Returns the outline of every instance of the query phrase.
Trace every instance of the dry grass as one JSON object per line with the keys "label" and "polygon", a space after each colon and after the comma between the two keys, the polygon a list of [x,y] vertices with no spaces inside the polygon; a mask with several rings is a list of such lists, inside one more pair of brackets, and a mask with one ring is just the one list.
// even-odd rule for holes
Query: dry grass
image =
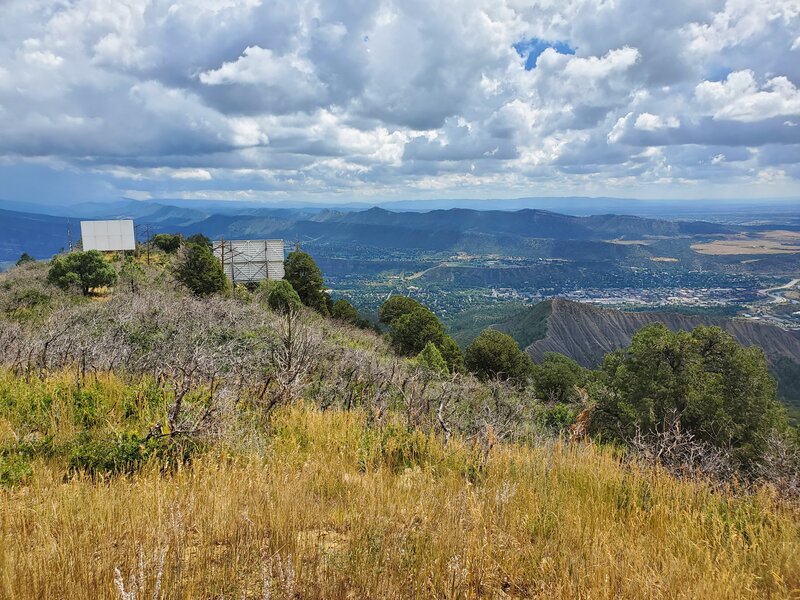
{"label": "dry grass", "polygon": [[800,231],[780,230],[769,230],[761,233],[762,237],[769,239],[779,240],[783,240],[791,242],[800,242]]}
{"label": "dry grass", "polygon": [[741,498],[713,492],[705,485],[679,482],[663,473],[622,467],[611,451],[590,444],[570,445],[554,442],[534,449],[496,444],[485,461],[482,452],[455,439],[445,448],[438,439],[391,425],[369,429],[364,414],[297,407],[277,413],[269,429],[265,451],[244,454],[218,449],[168,477],[153,466],[135,476],[99,482],[78,478],[64,482],[59,466],[37,460],[30,485],[0,494],[0,598],[114,598],[135,588],[137,599],[151,598],[157,585],[163,598],[477,598],[786,598],[800,595],[800,519],[787,508],[779,508],[767,493]]}
{"label": "dry grass", "polygon": [[776,235],[789,232],[765,232],[756,237],[751,237],[744,235],[738,235],[728,239],[721,239],[705,243],[691,244],[691,249],[701,254],[725,256],[736,255],[763,255],[800,253],[800,246],[796,245],[797,238],[785,235]]}

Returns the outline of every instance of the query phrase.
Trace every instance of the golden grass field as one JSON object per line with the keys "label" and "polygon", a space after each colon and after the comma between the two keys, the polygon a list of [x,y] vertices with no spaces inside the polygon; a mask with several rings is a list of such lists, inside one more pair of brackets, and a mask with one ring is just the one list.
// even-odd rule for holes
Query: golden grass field
{"label": "golden grass field", "polygon": [[364,412],[322,411],[300,405],[277,412],[263,435],[221,444],[173,474],[163,475],[154,464],[133,476],[94,481],[84,477],[63,478],[63,466],[37,458],[30,483],[0,494],[0,597],[7,599],[80,599],[121,598],[120,588],[137,598],[179,598],[758,598],[800,598],[800,518],[793,508],[779,505],[767,490],[749,496],[715,492],[702,483],[679,482],[665,473],[623,466],[614,452],[589,443],[544,442],[535,448],[497,444],[485,455],[481,449],[455,439],[445,447],[440,439],[393,424],[369,427]]}
{"label": "golden grass field", "polygon": [[737,235],[727,239],[715,240],[711,242],[690,245],[692,249],[701,254],[714,255],[759,255],[800,253],[800,232],[796,232],[780,230],[762,232],[756,236]]}

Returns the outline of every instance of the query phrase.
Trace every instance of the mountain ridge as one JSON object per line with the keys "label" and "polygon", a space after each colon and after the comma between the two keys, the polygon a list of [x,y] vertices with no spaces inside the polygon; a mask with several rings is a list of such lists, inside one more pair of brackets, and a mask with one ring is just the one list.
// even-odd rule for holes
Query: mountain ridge
{"label": "mountain ridge", "polygon": [[545,352],[559,352],[571,357],[585,367],[595,367],[601,364],[603,355],[614,350],[627,346],[636,330],[649,324],[662,323],[672,330],[689,330],[702,325],[721,327],[746,346],[755,345],[762,347],[768,356],[784,356],[800,364],[800,332],[785,330],[775,326],[748,321],[744,319],[684,314],[668,312],[634,312],[602,308],[558,298],[552,300],[547,329],[544,337],[529,344],[526,349],[534,359],[541,359]]}

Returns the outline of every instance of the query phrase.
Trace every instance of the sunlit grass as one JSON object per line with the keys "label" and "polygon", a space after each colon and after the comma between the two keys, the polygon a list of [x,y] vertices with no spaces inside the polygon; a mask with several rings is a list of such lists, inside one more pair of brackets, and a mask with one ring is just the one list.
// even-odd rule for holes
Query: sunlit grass
{"label": "sunlit grass", "polygon": [[0,494],[0,598],[119,598],[114,579],[118,568],[124,589],[137,588],[137,598],[150,598],[160,578],[160,595],[166,598],[402,598],[425,597],[450,598],[780,598],[800,594],[800,521],[790,508],[780,508],[766,492],[750,496],[729,496],[699,484],[678,482],[666,474],[623,467],[611,451],[589,444],[548,443],[535,449],[496,444],[486,458],[481,449],[456,439],[445,447],[440,439],[394,425],[367,427],[365,414],[298,407],[282,410],[271,420],[263,451],[211,450],[167,477],[153,464],[135,476],[97,481],[76,477],[67,480],[59,463],[36,459],[30,484]]}

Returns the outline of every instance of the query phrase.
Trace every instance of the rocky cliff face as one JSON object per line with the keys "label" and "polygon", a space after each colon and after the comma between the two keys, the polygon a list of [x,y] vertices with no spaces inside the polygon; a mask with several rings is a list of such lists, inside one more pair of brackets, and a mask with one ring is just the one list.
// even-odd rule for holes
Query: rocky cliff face
{"label": "rocky cliff face", "polygon": [[547,322],[547,330],[544,338],[532,343],[527,349],[535,360],[540,360],[544,352],[557,352],[567,355],[586,367],[595,367],[601,364],[604,354],[629,344],[634,333],[643,326],[659,322],[663,323],[672,330],[689,330],[700,325],[716,325],[729,332],[743,345],[760,345],[769,357],[785,357],[800,364],[800,332],[786,331],[777,327],[736,319],[685,315],[669,313],[629,312],[601,308],[555,298],[551,304],[551,312]]}

